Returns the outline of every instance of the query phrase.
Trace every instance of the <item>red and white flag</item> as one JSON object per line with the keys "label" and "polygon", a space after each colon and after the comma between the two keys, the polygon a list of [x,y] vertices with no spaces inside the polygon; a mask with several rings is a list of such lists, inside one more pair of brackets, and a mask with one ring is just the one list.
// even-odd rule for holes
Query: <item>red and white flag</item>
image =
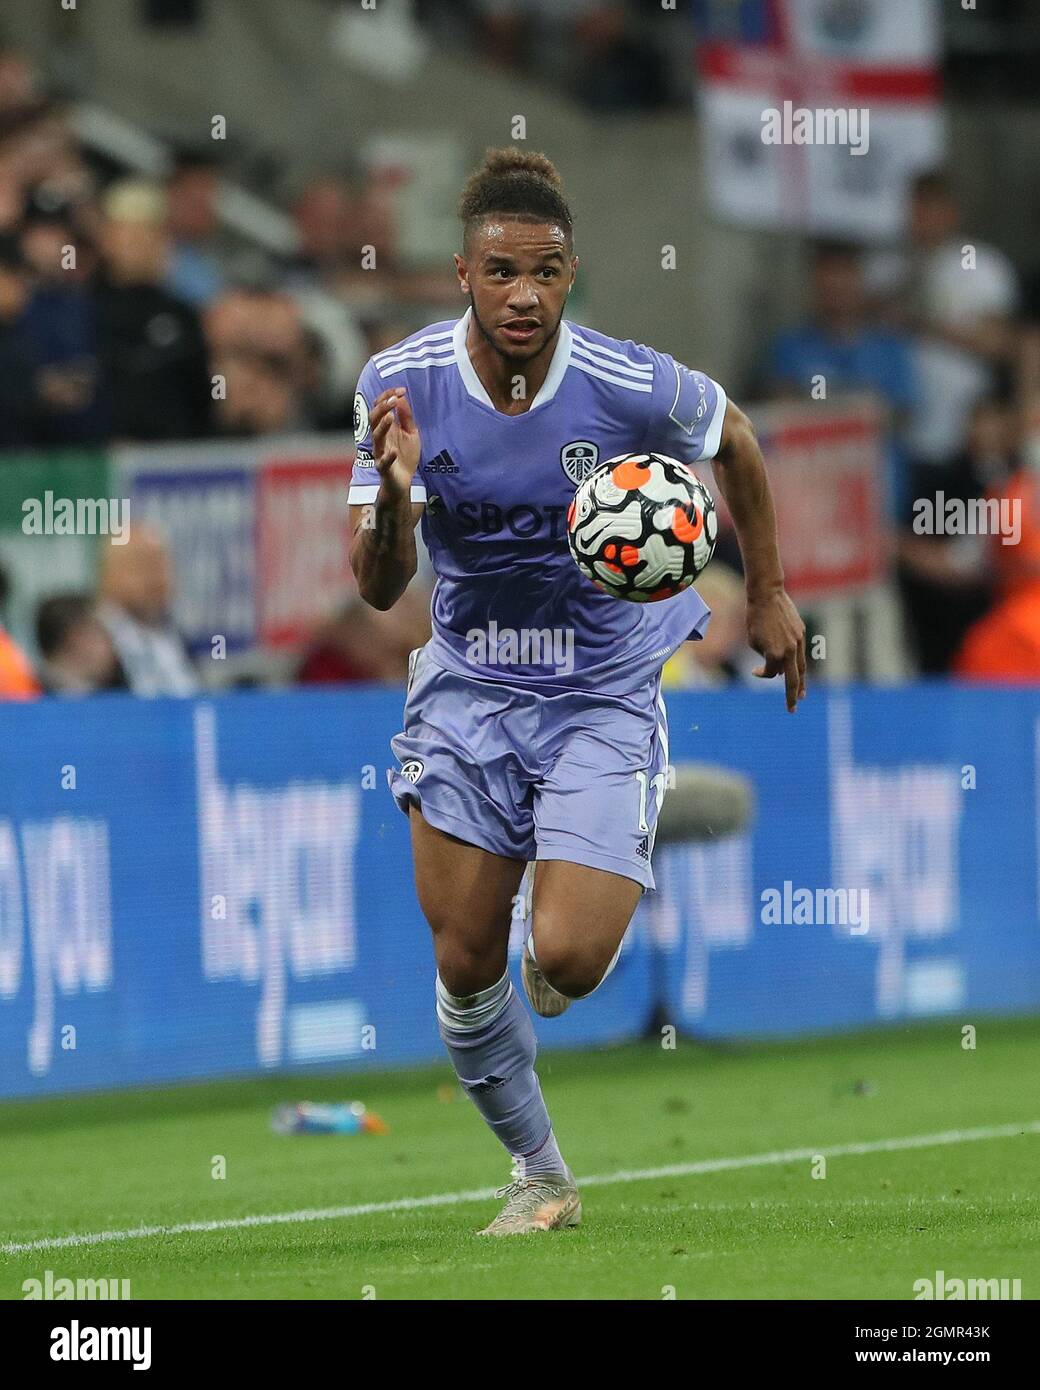
{"label": "red and white flag", "polygon": [[895,237],[902,228],[907,185],[914,174],[942,162],[945,141],[939,77],[940,40],[938,0],[755,0],[743,6],[736,24],[732,4],[710,6],[698,48],[706,175],[712,207],[720,217],[746,225],[785,228],[868,241]]}

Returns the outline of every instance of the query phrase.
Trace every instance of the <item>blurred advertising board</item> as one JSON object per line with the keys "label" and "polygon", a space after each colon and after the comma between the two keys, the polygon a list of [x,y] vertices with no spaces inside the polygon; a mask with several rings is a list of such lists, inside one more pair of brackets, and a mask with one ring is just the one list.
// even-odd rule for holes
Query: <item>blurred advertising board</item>
{"label": "blurred advertising board", "polygon": [[[844,404],[747,406],[764,455],[775,506],[787,590],[800,601],[859,592],[887,578],[889,550],[884,513],[886,478],[885,450],[887,445],[880,412],[869,401],[850,399]],[[715,496],[722,521],[731,525],[724,501],[716,487]]]}
{"label": "blurred advertising board", "polygon": [[224,636],[229,651],[240,651],[255,644],[255,485],[252,467],[235,465],[234,450],[205,445],[186,458],[177,447],[121,454],[118,465],[128,491],[134,523],[151,525],[164,537],[170,552],[175,579],[173,619],[193,655],[206,654],[217,636]]}
{"label": "blurred advertising board", "polygon": [[[91,452],[14,454],[0,464],[0,560],[10,579],[7,625],[18,640],[33,650],[33,617],[40,598],[61,591],[94,591],[104,546],[126,538],[106,535],[106,517],[154,526],[167,542],[172,559],[175,597],[174,620],[194,656],[209,654],[217,637],[231,653],[299,647],[353,588],[347,532],[347,494],[353,455],[353,441],[327,436],[290,439],[125,446]],[[35,527],[26,517],[33,508]]]}
{"label": "blurred advertising board", "polygon": [[305,437],[296,439],[123,448],[113,451],[114,468],[130,498],[133,517],[154,524],[165,536],[172,552],[176,579],[175,620],[194,654],[208,653],[216,637],[223,637],[229,653],[261,646],[277,648],[301,645],[314,626],[330,614],[352,587],[347,540],[347,492],[354,447],[339,439]]}
{"label": "blurred advertising board", "polygon": [[306,455],[266,458],[258,477],[256,535],[257,637],[261,644],[274,649],[297,647],[354,585],[349,560],[347,486],[352,453],[331,458]]}
{"label": "blurred advertising board", "polygon": [[[318,1067],[364,1069],[442,1059],[434,1009],[432,948],[414,894],[407,825],[385,786],[389,739],[399,728],[403,691],[338,689],[147,701],[121,695],[0,707],[0,1096],[19,1096]],[[718,841],[661,847],[654,860],[659,891],[644,898],[616,969],[599,990],[558,1019],[535,1021],[543,1046],[596,1046],[643,1034],[656,1014],[689,1035],[713,1039],[791,1036],[948,1016],[954,1029],[980,1015],[1040,1010],[1040,910],[1037,893],[1040,774],[1040,712],[1035,691],[924,685],[895,689],[816,690],[792,721],[779,694],[737,689],[669,694],[672,759],[722,762],[753,779],[759,811],[747,831]],[[510,964],[516,968],[523,928],[514,923]],[[74,793],[55,770],[76,768]]]}

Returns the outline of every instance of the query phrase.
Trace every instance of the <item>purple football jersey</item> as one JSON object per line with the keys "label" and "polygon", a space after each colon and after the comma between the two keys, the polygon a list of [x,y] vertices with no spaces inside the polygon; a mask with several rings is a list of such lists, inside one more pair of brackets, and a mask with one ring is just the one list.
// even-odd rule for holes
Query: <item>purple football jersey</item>
{"label": "purple football jersey", "polygon": [[368,417],[374,398],[392,385],[405,387],[420,432],[422,455],[411,498],[425,504],[421,531],[436,575],[431,652],[441,665],[462,675],[545,690],[594,690],[605,695],[625,695],[646,684],[684,640],[702,635],[709,611],[693,587],[668,600],[643,605],[622,601],[600,590],[582,575],[569,554],[565,518],[577,485],[599,463],[621,454],[657,451],[692,465],[716,456],[728,398],[715,381],[646,346],[613,338],[563,321],[546,379],[526,412],[510,417],[495,409],[465,349],[470,310],[459,321],[436,324],[372,358],[362,371],[355,400],[356,458],[349,495],[351,505],[374,502],[378,489]]}

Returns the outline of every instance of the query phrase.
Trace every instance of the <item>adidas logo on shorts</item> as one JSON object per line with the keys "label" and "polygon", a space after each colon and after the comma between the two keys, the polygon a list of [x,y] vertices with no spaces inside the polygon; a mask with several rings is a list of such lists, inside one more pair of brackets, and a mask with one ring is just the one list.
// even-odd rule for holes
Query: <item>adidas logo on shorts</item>
{"label": "adidas logo on shorts", "polygon": [[636,853],[642,860],[649,860],[649,837],[645,835],[636,847]]}
{"label": "adidas logo on shorts", "polygon": [[414,785],[420,778],[424,770],[424,765],[420,760],[412,759],[403,763],[400,770],[400,775]]}

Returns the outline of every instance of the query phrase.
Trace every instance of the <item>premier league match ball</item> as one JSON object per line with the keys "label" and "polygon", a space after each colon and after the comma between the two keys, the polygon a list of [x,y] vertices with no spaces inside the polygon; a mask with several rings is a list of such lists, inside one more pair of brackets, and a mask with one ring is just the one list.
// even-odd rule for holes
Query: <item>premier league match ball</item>
{"label": "premier league match ball", "polygon": [[718,520],[712,496],[686,465],[659,453],[621,455],[603,464],[580,484],[568,512],[568,542],[572,556],[583,574],[605,592],[631,602],[653,602],[670,598],[689,587],[711,559],[717,538]]}

